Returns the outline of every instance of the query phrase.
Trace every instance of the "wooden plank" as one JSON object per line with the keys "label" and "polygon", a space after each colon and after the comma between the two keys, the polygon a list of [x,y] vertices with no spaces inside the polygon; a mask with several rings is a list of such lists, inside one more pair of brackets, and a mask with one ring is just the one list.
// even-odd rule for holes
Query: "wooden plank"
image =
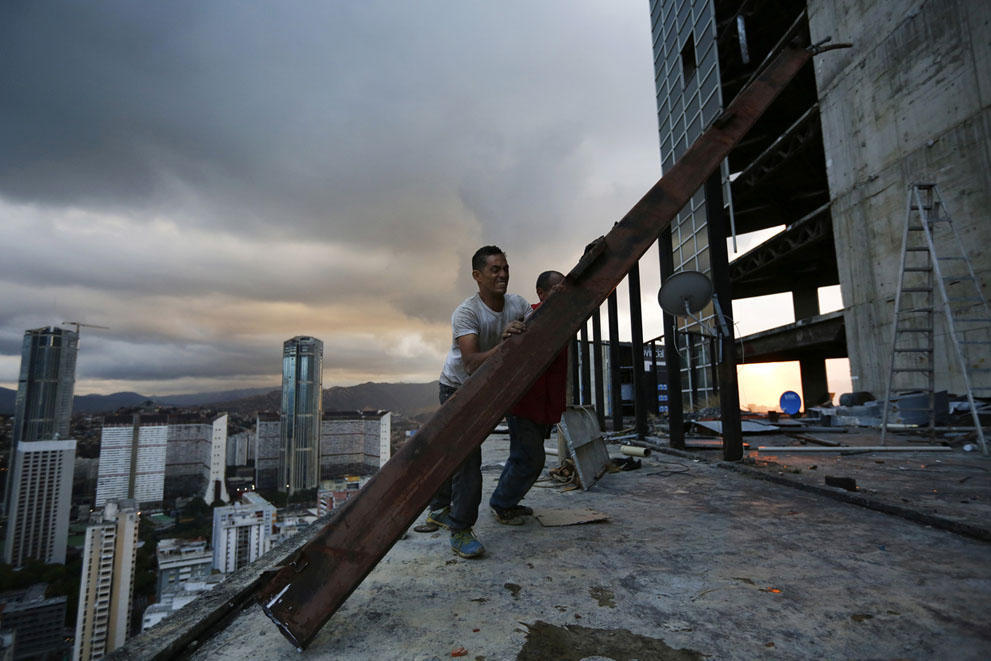
{"label": "wooden plank", "polygon": [[436,488],[483,441],[508,407],[519,398],[620,282],[710,174],[811,56],[811,50],[789,46],[783,49],[755,79],[739,93],[723,114],[608,234],[597,240],[564,282],[563,288],[548,298],[529,320],[527,331],[502,343],[493,355],[332,519],[320,534],[291,557],[259,591],[258,598],[264,611],[295,646],[304,648],[427,505]]}

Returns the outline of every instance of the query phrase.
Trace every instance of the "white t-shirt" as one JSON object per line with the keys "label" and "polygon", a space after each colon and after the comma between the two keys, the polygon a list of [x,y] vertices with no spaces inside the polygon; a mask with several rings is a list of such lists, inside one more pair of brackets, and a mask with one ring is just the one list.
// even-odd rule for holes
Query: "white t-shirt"
{"label": "white t-shirt", "polygon": [[510,322],[524,320],[532,311],[530,304],[521,296],[514,294],[505,294],[502,312],[497,312],[488,307],[477,293],[457,306],[452,316],[452,346],[448,353],[439,379],[442,384],[452,387],[460,387],[468,378],[457,341],[459,337],[472,334],[478,335],[479,350],[483,352],[493,348],[501,341],[501,334]]}

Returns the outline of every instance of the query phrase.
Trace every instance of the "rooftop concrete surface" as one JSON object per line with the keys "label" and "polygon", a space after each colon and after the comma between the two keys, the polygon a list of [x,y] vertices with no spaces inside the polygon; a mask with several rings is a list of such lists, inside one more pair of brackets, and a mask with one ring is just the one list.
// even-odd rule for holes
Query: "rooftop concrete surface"
{"label": "rooftop concrete surface", "polygon": [[[298,653],[256,606],[250,606],[213,637],[202,641],[193,659],[257,658],[418,659],[448,658],[463,651],[467,659],[578,659],[927,658],[982,659],[991,657],[991,635],[986,611],[991,593],[991,546],[986,542],[752,476],[761,471],[803,479],[794,469],[766,463],[728,471],[709,450],[695,456],[654,453],[638,470],[607,474],[591,490],[562,492],[558,484],[539,482],[524,502],[537,510],[586,507],[608,516],[608,522],[545,528],[533,519],[520,528],[496,524],[484,504],[475,531],[488,549],[485,558],[465,561],[449,552],[446,534],[408,532],[356,590],[306,650]],[[506,436],[493,436],[483,444],[484,498],[491,492],[509,448]],[[959,458],[955,453],[887,455],[875,467],[887,469]],[[121,651],[124,659],[141,653],[137,638]],[[976,481],[980,502],[989,501],[987,479]],[[991,462],[977,457],[979,474],[986,474]],[[800,472],[818,476],[806,466]]]}

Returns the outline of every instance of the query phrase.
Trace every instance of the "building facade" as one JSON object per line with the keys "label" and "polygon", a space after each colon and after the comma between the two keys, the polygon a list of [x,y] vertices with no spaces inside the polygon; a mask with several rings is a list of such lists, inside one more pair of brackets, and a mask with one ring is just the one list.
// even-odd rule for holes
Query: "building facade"
{"label": "building facade", "polygon": [[209,579],[185,582],[178,591],[164,594],[157,603],[149,605],[142,615],[142,622],[141,631],[143,632],[157,624],[185,606],[198,598],[204,593],[214,588],[220,582],[221,576],[217,576]]}
{"label": "building facade", "polygon": [[76,441],[72,439],[23,442],[14,449],[11,470],[12,487],[9,500],[7,532],[4,549],[4,561],[16,567],[20,567],[31,558],[48,564],[65,562],[66,546],[69,526]]}
{"label": "building facade", "polygon": [[[918,182],[938,184],[986,299],[991,288],[991,222],[991,134],[988,127],[991,49],[981,30],[991,19],[991,5],[957,0],[898,0],[882,3],[812,0],[777,3],[736,0],[652,0],[650,4],[662,169],[666,172],[732,99],[777,45],[795,37],[817,44],[828,37],[854,46],[818,56],[806,65],[726,159],[714,184],[698,190],[660,241],[662,281],[682,268],[710,273],[725,311],[733,301],[772,294],[791,294],[793,322],[742,338],[742,354],[747,362],[798,362],[806,407],[829,399],[825,360],[849,357],[853,390],[884,396],[892,354],[894,300],[898,284],[909,186]],[[665,316],[665,338],[675,347],[685,410],[702,407],[719,386],[713,378],[712,352],[689,320]],[[961,394],[965,387],[945,321],[939,314],[932,330],[936,387]],[[967,327],[966,361],[980,373],[991,356],[987,322]],[[730,237],[760,231],[771,236],[725,266],[717,253]],[[821,288],[839,285],[843,310],[822,313],[818,299]],[[971,282],[963,277],[946,279],[951,301],[965,296]],[[988,317],[978,300],[959,317]],[[949,247],[952,235],[935,236],[937,245]]]}
{"label": "building facade", "polygon": [[196,415],[169,415],[167,421],[167,438],[165,469],[165,498],[185,497],[205,493],[210,473],[210,456],[212,451],[214,430],[213,421]]}
{"label": "building facade", "polygon": [[322,516],[340,507],[357,493],[369,480],[371,476],[350,475],[338,478],[323,480],[318,491],[317,506],[317,515]]}
{"label": "building facade", "polygon": [[250,431],[242,431],[228,436],[226,454],[226,466],[239,467],[247,466],[250,460],[254,460],[254,434]]}
{"label": "building facade", "polygon": [[279,463],[281,439],[281,416],[273,413],[257,413],[256,418],[256,423],[254,444],[255,466],[255,489],[262,491],[273,491],[279,489]]}
{"label": "building facade", "polygon": [[78,333],[56,327],[46,327],[26,331],[22,345],[21,364],[14,412],[13,447],[22,442],[68,438],[71,417],[78,343]]}
{"label": "building facade", "polygon": [[48,584],[40,583],[31,586],[25,590],[12,591],[0,594],[0,632],[16,634],[12,657],[13,660],[48,658],[61,658],[66,646],[63,633],[66,608],[66,596],[48,598],[44,597]]}
{"label": "building facade", "polygon": [[[837,40],[854,43],[854,47],[815,59],[815,69],[839,276],[843,292],[845,328],[854,388],[884,396],[891,357],[892,326],[909,185],[921,182],[937,184],[972,264],[985,300],[991,295],[991,139],[991,49],[986,30],[991,20],[991,3],[962,0],[892,0],[884,3],[808,0],[808,22],[813,43],[831,35]],[[961,394],[966,390],[945,319],[937,313],[933,339],[936,389]],[[988,322],[957,323],[966,332],[964,349],[975,386],[985,388],[978,396],[991,394],[991,375],[985,369],[991,360]],[[952,299],[970,298],[969,310],[959,310],[958,318],[987,318],[966,278],[947,278],[947,294]],[[944,226],[933,233],[937,248],[945,255],[952,240]],[[968,305],[960,300],[953,307]]]}
{"label": "building facade", "polygon": [[128,637],[129,619],[132,603],[140,515],[135,500],[109,501],[101,510],[95,512],[86,531],[73,657],[74,661],[86,661],[103,657],[122,645]]}
{"label": "building facade", "polygon": [[226,487],[227,415],[208,420],[196,415],[169,415],[142,414],[131,416],[113,416],[105,419],[102,434],[96,505],[100,506],[112,499],[133,498],[142,503],[156,503],[166,499],[199,495],[210,504],[215,498],[229,503]]}
{"label": "building facade", "polygon": [[156,594],[160,601],[165,594],[179,593],[187,582],[203,582],[211,575],[213,566],[213,555],[205,540],[161,539],[156,550],[158,568]]}
{"label": "building facade", "polygon": [[228,415],[224,414],[213,420],[211,427],[211,442],[209,450],[209,471],[204,499],[207,504],[211,504],[218,500],[226,503],[230,501],[225,482],[226,470],[227,437],[228,427]]}
{"label": "building facade", "polygon": [[99,469],[95,505],[101,507],[111,500],[133,499],[142,504],[159,503],[164,499],[168,431],[165,416],[142,416],[136,413],[129,422],[111,419],[102,428]]}
{"label": "building facade", "polygon": [[391,425],[391,412],[382,410],[327,412],[322,415],[320,438],[320,479],[326,480],[349,475],[361,475],[376,472],[390,457]]}
{"label": "building facade", "polygon": [[320,437],[322,414],[322,375],[323,343],[314,337],[298,336],[284,342],[283,351],[283,371],[281,417],[281,437],[279,461],[279,481],[278,488],[291,494],[296,491],[317,488],[320,470]]}
{"label": "building facade", "polygon": [[250,492],[242,495],[242,501],[223,507],[215,508],[213,512],[213,567],[223,573],[230,573],[254,561],[269,550],[272,544],[272,534],[276,508],[258,494]]}

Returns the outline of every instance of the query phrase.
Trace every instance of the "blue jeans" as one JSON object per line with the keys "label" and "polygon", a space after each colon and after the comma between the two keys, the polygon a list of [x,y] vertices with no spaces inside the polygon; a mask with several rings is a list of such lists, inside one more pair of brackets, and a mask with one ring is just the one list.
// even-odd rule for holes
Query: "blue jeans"
{"label": "blue jeans", "polygon": [[[476,447],[450,477],[444,481],[432,499],[429,506],[431,510],[438,510],[450,506],[450,515],[452,522],[452,530],[470,529],[477,521],[482,489],[481,462],[481,447]],[[441,405],[458,390],[442,383],[439,386],[439,397]]]}
{"label": "blue jeans", "polygon": [[522,499],[536,481],[543,470],[545,461],[544,440],[550,427],[522,417],[507,415],[510,434],[510,454],[500,477],[499,482],[490,499],[490,505],[494,508],[503,510],[515,507]]}

